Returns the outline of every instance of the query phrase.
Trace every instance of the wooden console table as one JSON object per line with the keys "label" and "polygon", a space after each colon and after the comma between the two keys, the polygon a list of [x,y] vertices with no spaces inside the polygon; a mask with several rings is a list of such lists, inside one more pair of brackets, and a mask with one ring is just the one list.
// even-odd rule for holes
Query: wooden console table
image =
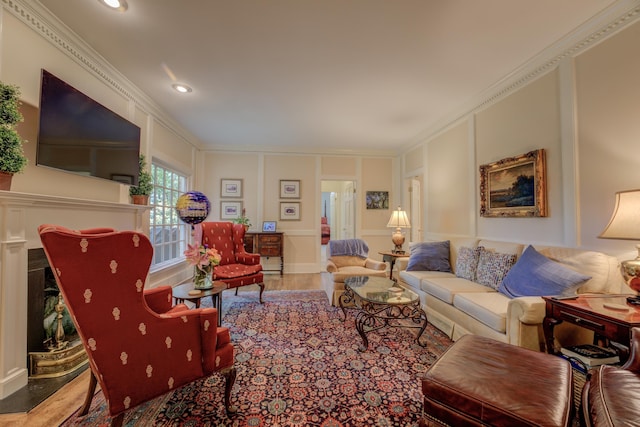
{"label": "wooden console table", "polygon": [[262,257],[280,257],[280,269],[264,270],[265,271],[280,271],[280,275],[283,275],[284,266],[283,245],[284,237],[282,232],[246,232],[244,239],[244,245],[247,252],[259,254]]}
{"label": "wooden console table", "polygon": [[543,328],[548,353],[555,353],[553,328],[564,321],[569,322],[593,331],[597,337],[609,340],[611,345],[619,350],[621,362],[627,359],[626,349],[620,349],[617,343],[628,348],[630,343],[631,328],[640,326],[640,307],[625,303],[627,295],[585,295],[569,299],[556,299],[552,297],[543,297],[546,304],[546,315],[543,321]]}

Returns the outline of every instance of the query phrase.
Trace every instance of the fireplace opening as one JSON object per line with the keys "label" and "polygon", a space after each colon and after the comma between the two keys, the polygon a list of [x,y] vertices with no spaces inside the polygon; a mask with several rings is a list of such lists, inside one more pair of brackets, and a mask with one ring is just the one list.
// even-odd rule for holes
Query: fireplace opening
{"label": "fireplace opening", "polygon": [[64,375],[74,371],[87,363],[87,357],[72,320],[66,307],[43,249],[39,248],[28,250],[28,302],[27,325],[27,346],[29,373],[30,378],[52,378]]}

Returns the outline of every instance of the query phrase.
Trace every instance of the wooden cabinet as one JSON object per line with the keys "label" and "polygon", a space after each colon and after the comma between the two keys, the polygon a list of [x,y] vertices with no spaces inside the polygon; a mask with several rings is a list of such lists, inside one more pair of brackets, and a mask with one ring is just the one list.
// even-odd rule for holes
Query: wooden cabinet
{"label": "wooden cabinet", "polygon": [[[280,257],[280,275],[283,275],[284,266],[283,247],[283,243],[284,237],[282,232],[246,232],[244,239],[244,245],[247,252],[260,254],[261,257]],[[263,270],[266,271],[279,271],[277,270]]]}

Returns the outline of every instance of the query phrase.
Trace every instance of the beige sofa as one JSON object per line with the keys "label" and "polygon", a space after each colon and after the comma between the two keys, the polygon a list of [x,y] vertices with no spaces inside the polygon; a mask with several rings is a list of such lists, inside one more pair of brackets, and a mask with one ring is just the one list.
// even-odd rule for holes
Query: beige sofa
{"label": "beige sofa", "polygon": [[[545,313],[545,305],[542,297],[532,296],[511,298],[489,287],[456,276],[455,271],[459,248],[481,246],[492,251],[520,256],[527,245],[516,243],[453,237],[450,241],[450,262],[453,273],[434,271],[405,271],[409,258],[399,259],[396,263],[400,284],[413,290],[420,295],[421,303],[427,314],[429,322],[455,340],[467,333],[482,335],[499,341],[537,350],[545,350],[542,324]],[[535,246],[536,250],[543,255],[591,278],[578,288],[577,293],[632,293],[622,279],[617,259],[599,252],[584,251],[570,248]],[[589,338],[589,332],[563,323],[555,331],[556,339],[564,345],[569,345]]]}

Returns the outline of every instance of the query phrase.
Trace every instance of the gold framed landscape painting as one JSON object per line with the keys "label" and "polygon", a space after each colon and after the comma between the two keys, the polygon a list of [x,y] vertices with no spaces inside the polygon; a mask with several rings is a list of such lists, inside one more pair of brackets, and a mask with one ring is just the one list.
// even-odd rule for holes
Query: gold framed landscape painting
{"label": "gold framed landscape painting", "polygon": [[491,163],[480,166],[480,216],[485,217],[547,217],[546,170],[545,149],[539,149],[518,156],[507,158]]}

